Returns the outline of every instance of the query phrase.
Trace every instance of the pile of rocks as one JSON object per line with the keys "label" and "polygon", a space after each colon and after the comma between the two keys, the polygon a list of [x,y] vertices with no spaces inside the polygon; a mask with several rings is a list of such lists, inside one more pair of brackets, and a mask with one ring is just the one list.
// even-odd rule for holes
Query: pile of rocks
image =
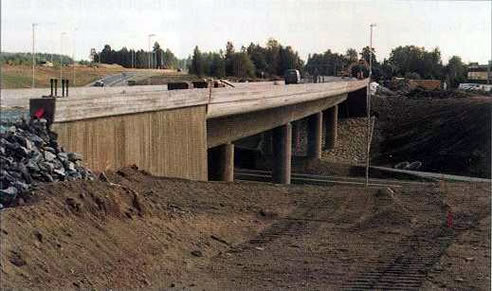
{"label": "pile of rocks", "polygon": [[0,210],[4,207],[15,205],[19,197],[31,191],[33,186],[38,182],[49,182],[82,179],[94,179],[93,174],[82,166],[81,162],[82,156],[76,153],[66,152],[57,142],[57,135],[48,128],[47,123],[45,119],[37,119],[28,123],[23,119],[14,122],[10,122],[8,128],[0,133]]}

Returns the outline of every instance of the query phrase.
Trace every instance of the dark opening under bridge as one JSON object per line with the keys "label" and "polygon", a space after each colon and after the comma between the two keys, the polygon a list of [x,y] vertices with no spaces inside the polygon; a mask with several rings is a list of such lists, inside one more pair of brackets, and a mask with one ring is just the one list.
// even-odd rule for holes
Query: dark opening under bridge
{"label": "dark opening under bridge", "polygon": [[366,111],[367,80],[339,80],[327,83],[284,85],[276,85],[270,82],[237,84],[236,88],[211,88],[147,92],[96,93],[62,98],[37,98],[29,100],[31,115],[42,107],[47,117],[52,123],[52,130],[58,134],[59,143],[69,150],[83,154],[87,166],[96,171],[115,169],[134,164],[155,175],[200,180],[216,180],[233,181],[234,172],[234,143],[240,139],[262,133],[268,133],[274,159],[272,173],[274,183],[290,183],[291,163],[292,123],[304,118],[308,119],[308,157],[316,159],[321,157],[323,130],[325,134],[325,148],[334,147],[337,136],[338,111],[354,116],[364,116]]}

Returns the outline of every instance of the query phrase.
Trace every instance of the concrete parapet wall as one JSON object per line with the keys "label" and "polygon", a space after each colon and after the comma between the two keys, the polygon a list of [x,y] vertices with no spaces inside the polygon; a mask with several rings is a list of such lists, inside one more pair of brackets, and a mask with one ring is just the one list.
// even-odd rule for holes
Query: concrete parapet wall
{"label": "concrete parapet wall", "polygon": [[207,180],[207,156],[206,105],[131,114],[55,123],[51,127],[59,136],[59,142],[68,150],[83,154],[88,167],[94,170],[99,171],[110,169],[118,169],[125,166],[134,164],[152,174],[159,176],[176,177],[197,180]]}

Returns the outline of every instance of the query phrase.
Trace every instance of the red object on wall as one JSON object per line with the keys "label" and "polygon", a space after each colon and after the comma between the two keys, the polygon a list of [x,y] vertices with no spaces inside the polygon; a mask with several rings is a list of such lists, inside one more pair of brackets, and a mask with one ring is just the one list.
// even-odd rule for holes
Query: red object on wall
{"label": "red object on wall", "polygon": [[35,113],[34,115],[39,119],[43,117],[44,115],[44,110],[43,108],[39,108]]}
{"label": "red object on wall", "polygon": [[453,216],[451,211],[448,211],[447,218],[447,227],[450,228],[452,227],[453,221]]}

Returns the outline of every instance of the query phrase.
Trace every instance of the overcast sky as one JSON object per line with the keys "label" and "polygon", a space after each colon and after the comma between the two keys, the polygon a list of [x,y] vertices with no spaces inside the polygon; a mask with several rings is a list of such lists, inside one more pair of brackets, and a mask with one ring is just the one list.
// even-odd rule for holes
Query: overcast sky
{"label": "overcast sky", "polygon": [[360,49],[369,44],[369,23],[377,23],[374,33],[374,45],[379,60],[388,57],[391,49],[399,45],[416,45],[431,49],[439,46],[445,64],[451,55],[460,55],[464,61],[486,63],[491,57],[491,25],[492,9],[490,1],[422,1],[384,0],[329,1],[299,0],[260,1],[232,0],[223,1],[161,0],[2,0],[1,20],[2,51],[32,51],[32,23],[38,23],[36,30],[36,50],[43,52],[61,52],[61,32],[67,32],[63,37],[63,52],[71,56],[75,45],[76,59],[87,59],[91,48],[101,49],[106,42],[116,49],[123,47],[148,50],[148,34],[156,34],[153,40],[170,49],[179,57],[185,57],[192,53],[195,44],[203,51],[224,49],[228,39],[238,48],[251,42],[265,44],[268,38],[273,37],[285,45],[292,45],[305,60],[309,53],[322,52],[329,48],[333,51],[343,53],[348,48]]}

